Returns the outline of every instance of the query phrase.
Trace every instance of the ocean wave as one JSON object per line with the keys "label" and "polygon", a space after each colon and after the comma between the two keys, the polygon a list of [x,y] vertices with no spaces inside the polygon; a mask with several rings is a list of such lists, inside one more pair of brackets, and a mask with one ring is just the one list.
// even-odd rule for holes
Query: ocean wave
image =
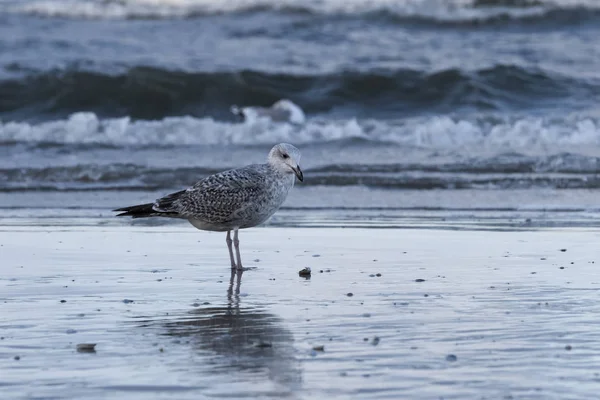
{"label": "ocean wave", "polygon": [[595,0],[408,0],[402,2],[390,0],[309,0],[301,2],[293,0],[118,0],[21,0],[5,2],[4,10],[15,13],[23,13],[49,17],[104,19],[141,19],[186,18],[227,13],[239,13],[263,11],[296,14],[344,16],[367,16],[394,18],[402,21],[481,24],[488,22],[499,22],[513,20],[557,20],[575,22],[599,16],[600,6]]}
{"label": "ocean wave", "polygon": [[186,72],[144,67],[132,68],[123,73],[114,75],[80,70],[53,71],[0,81],[0,115],[12,119],[61,117],[77,111],[91,111],[104,117],[128,116],[137,119],[154,119],[180,115],[208,116],[228,120],[234,119],[229,111],[231,104],[261,106],[269,106],[279,99],[286,98],[295,102],[308,114],[333,112],[349,115],[363,113],[382,118],[426,112],[453,112],[462,108],[484,110],[519,110],[529,107],[554,107],[556,98],[561,100],[561,108],[581,103],[587,105],[600,96],[600,83],[592,79],[578,79],[537,69],[530,69],[508,65],[498,65],[493,67],[472,71],[449,69],[432,73],[409,69],[382,71],[350,71],[333,74],[313,75],[274,74],[254,71],[228,72]]}
{"label": "ocean wave", "polygon": [[[600,158],[565,153],[557,156],[531,158],[514,156],[437,165],[396,163],[376,165],[333,165],[306,169],[304,186],[361,186],[394,189],[528,189],[532,188],[579,189],[600,189]],[[166,191],[189,186],[199,179],[219,171],[211,168],[192,167],[159,168],[129,163],[102,164],[82,164],[66,166],[11,168],[0,169],[0,192],[45,191],[84,191],[93,190]]]}
{"label": "ocean wave", "polygon": [[43,147],[49,144],[66,145],[156,147],[175,146],[236,145],[241,146],[270,145],[277,142],[290,142],[300,145],[345,141],[363,141],[373,143],[386,143],[408,148],[418,148],[445,151],[461,151],[467,154],[498,154],[512,151],[522,154],[540,155],[558,154],[571,150],[586,154],[600,151],[600,117],[595,116],[575,115],[563,117],[501,117],[489,116],[470,119],[453,118],[448,116],[423,117],[391,121],[347,119],[339,120],[310,120],[304,125],[298,126],[261,120],[256,123],[233,123],[217,121],[211,118],[173,117],[155,121],[133,120],[129,118],[102,119],[93,113],[75,113],[67,119],[36,124],[24,122],[0,122],[0,145],[12,145],[16,143],[24,143],[32,147]]}

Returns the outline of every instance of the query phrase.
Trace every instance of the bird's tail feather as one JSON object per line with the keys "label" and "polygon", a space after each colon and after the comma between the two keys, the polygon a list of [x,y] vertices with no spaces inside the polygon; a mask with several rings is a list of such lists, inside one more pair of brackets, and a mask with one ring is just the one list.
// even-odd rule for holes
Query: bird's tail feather
{"label": "bird's tail feather", "polygon": [[130,216],[134,218],[142,218],[162,215],[163,213],[158,212],[153,209],[153,203],[144,204],[127,207],[115,209],[113,211],[122,213],[116,215],[117,217],[122,216]]}

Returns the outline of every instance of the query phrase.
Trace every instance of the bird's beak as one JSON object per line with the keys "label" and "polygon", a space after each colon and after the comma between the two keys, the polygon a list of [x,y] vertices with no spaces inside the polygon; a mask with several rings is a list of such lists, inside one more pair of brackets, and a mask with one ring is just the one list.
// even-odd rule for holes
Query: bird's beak
{"label": "bird's beak", "polygon": [[298,179],[302,182],[303,180],[303,173],[299,165],[297,165],[293,170]]}

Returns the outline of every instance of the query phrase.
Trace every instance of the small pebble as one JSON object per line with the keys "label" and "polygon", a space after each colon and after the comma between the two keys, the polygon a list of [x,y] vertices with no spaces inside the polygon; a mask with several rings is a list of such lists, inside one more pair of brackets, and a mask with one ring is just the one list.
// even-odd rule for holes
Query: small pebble
{"label": "small pebble", "polygon": [[311,269],[308,267],[306,267],[299,271],[299,273],[298,273],[300,277],[310,277],[311,275]]}
{"label": "small pebble", "polygon": [[373,346],[377,346],[379,344],[380,340],[380,338],[376,336],[377,337],[374,337],[371,343]]}
{"label": "small pebble", "polygon": [[270,348],[273,346],[271,345],[273,344],[264,342],[260,342],[255,346],[258,348]]}
{"label": "small pebble", "polygon": [[352,294],[354,293],[350,292],[346,294],[348,297],[352,297],[354,295]]}
{"label": "small pebble", "polygon": [[381,273],[377,273],[376,275],[377,277],[381,277],[382,276]]}
{"label": "small pebble", "polygon": [[318,346],[313,346],[312,350],[317,351],[323,352],[324,350],[324,345],[316,345]]}
{"label": "small pebble", "polygon": [[78,332],[74,329],[67,329],[66,332],[68,334],[73,334]]}
{"label": "small pebble", "polygon": [[559,269],[564,269],[566,267],[559,267]]}
{"label": "small pebble", "polygon": [[560,249],[561,252],[566,252],[567,251],[566,247],[565,249]]}
{"label": "small pebble", "polygon": [[415,279],[415,282],[425,282],[425,280],[423,279]]}
{"label": "small pebble", "polygon": [[124,299],[122,302],[125,304],[129,304],[135,302],[132,300],[128,299]]}
{"label": "small pebble", "polygon": [[16,361],[20,360],[20,355],[19,357],[18,355],[14,357],[14,360],[18,360]]}
{"label": "small pebble", "polygon": [[67,301],[63,299],[64,300],[60,300],[60,303],[66,303]]}
{"label": "small pebble", "polygon": [[567,345],[566,344],[565,349],[568,351],[572,350],[572,346],[571,345]]}
{"label": "small pebble", "polygon": [[448,354],[450,355],[447,355],[445,359],[447,360],[445,361],[453,362],[457,361],[457,356],[452,354]]}
{"label": "small pebble", "polygon": [[76,349],[79,352],[86,353],[94,353],[96,344],[88,343],[79,343],[81,344],[77,344]]}

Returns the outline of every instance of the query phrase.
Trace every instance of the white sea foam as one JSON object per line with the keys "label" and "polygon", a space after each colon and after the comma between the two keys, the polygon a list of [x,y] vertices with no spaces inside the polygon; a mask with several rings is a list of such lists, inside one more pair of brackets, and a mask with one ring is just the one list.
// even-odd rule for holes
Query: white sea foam
{"label": "white sea foam", "polygon": [[351,15],[378,12],[387,12],[402,17],[415,17],[446,21],[462,21],[483,20],[503,16],[518,18],[540,15],[553,8],[582,7],[600,9],[600,3],[595,0],[551,0],[531,2],[530,7],[504,7],[500,6],[474,7],[474,0],[308,0],[301,2],[293,0],[113,0],[10,0],[0,3],[4,11],[41,15],[49,17],[98,18],[178,18],[196,15],[236,12],[259,8],[276,10],[287,9],[300,9],[319,14],[342,14]]}
{"label": "white sea foam", "polygon": [[468,120],[441,116],[394,121],[359,120],[354,119],[331,121],[310,119],[304,126],[275,123],[262,120],[254,124],[221,122],[210,118],[172,117],[157,121],[134,121],[128,118],[100,119],[94,113],[82,112],[71,115],[68,119],[36,124],[24,122],[0,122],[0,143],[15,142],[73,144],[97,144],[123,146],[169,146],[230,144],[237,145],[269,144],[280,142],[291,142],[295,144],[316,144],[344,140],[360,139],[375,142],[393,143],[405,147],[417,147],[429,149],[471,151],[515,151],[523,153],[555,153],[575,149],[591,153],[600,151],[600,117],[578,115],[559,118],[532,117],[481,118]]}

